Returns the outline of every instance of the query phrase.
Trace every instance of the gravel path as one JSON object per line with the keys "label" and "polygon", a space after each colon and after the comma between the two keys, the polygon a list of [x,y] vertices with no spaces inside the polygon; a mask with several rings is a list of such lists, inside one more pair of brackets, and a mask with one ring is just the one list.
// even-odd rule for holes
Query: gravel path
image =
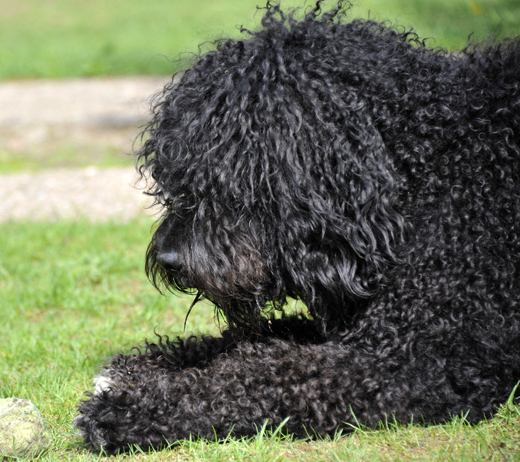
{"label": "gravel path", "polygon": [[23,173],[0,176],[0,193],[3,197],[0,207],[0,222],[12,219],[47,220],[72,219],[83,217],[93,220],[107,220],[111,219],[126,221],[144,213],[153,214],[154,210],[149,209],[150,198],[142,193],[142,188],[136,187],[137,177],[133,168],[120,168],[100,169],[89,167],[85,169],[46,171],[34,174]]}
{"label": "gravel path", "polygon": [[[130,152],[133,139],[146,119],[149,106],[150,97],[162,88],[167,79],[154,77],[83,79],[48,81],[20,81],[0,83],[0,148],[4,147],[12,155],[32,147],[45,146],[52,140],[81,142],[87,140],[95,145],[111,146],[123,152]],[[151,200],[136,185],[137,177],[133,168],[120,168],[100,169],[90,167],[83,169],[64,169],[48,170],[37,173],[23,173],[0,175],[0,223],[12,219],[49,220],[84,217],[93,220],[119,219],[128,220],[140,214],[155,212],[145,209]]]}

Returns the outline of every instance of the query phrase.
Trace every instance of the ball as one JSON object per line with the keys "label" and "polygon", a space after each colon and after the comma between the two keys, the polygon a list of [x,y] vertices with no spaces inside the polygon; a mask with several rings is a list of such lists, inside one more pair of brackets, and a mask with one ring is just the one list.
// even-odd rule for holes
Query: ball
{"label": "ball", "polygon": [[7,398],[5,399],[0,399],[0,456],[34,456],[40,453],[48,446],[50,441],[45,420],[35,405],[30,401],[17,398]]}

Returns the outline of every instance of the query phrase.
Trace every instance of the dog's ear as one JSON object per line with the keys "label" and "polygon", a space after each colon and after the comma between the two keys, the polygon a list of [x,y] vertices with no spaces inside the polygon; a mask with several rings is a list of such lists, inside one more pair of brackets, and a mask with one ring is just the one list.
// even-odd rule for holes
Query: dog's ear
{"label": "dog's ear", "polygon": [[295,249],[290,258],[291,278],[295,283],[295,292],[307,305],[314,316],[324,320],[334,318],[333,325],[338,325],[338,317],[346,322],[364,300],[374,296],[391,267],[402,263],[407,224],[399,212],[399,191],[402,185],[380,131],[374,122],[369,104],[361,100],[353,91],[349,94],[344,91],[341,102],[335,101],[335,108],[329,111],[331,118],[323,123],[322,119],[313,121],[313,135],[320,140],[308,148],[316,151],[308,156],[315,161],[313,176],[312,194],[308,195],[307,219],[296,218],[292,226],[300,231],[301,242],[291,242],[287,247]]}
{"label": "dog's ear", "polygon": [[347,141],[344,147],[346,151],[346,181],[348,181],[345,198],[345,206],[348,211],[345,215],[345,237],[352,251],[365,263],[368,274],[366,284],[370,284],[372,279],[388,269],[388,265],[396,264],[400,262],[406,227],[405,221],[399,212],[398,190],[404,186],[403,181],[395,171],[392,160],[379,130],[375,125],[367,107],[363,106],[347,114],[345,122],[345,130]]}

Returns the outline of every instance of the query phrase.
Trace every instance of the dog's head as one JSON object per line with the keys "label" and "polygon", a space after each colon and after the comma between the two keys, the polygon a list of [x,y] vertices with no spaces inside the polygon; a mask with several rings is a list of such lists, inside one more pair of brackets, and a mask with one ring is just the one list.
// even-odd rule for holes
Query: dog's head
{"label": "dog's head", "polygon": [[289,296],[304,301],[313,316],[329,330],[345,324],[364,300],[373,295],[388,264],[397,261],[396,250],[403,231],[403,218],[393,209],[396,193],[395,176],[382,139],[373,122],[368,102],[361,97],[354,56],[338,52],[344,47],[356,48],[351,42],[357,28],[370,27],[362,23],[341,24],[341,8],[321,15],[319,4],[300,21],[283,14],[277,6],[269,6],[258,32],[246,31],[247,40],[221,40],[215,50],[199,57],[192,67],[174,77],[155,105],[154,117],[146,132],[149,136],[139,154],[141,173],[154,180],[149,191],[164,208],[164,215],[147,252],[147,271],[154,284],[181,291],[195,291],[209,299],[224,313],[232,327],[253,325],[270,307],[281,308]]}

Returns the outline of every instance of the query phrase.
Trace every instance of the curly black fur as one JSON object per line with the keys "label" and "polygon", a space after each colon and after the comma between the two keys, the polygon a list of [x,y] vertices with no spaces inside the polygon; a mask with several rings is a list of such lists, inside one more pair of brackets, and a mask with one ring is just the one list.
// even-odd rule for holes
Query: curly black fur
{"label": "curly black fur", "polygon": [[[213,301],[230,325],[222,337],[149,344],[141,354],[115,357],[100,375],[95,393],[81,405],[76,425],[93,448],[115,452],[132,444],[151,448],[192,435],[206,438],[251,435],[266,421],[273,427],[290,417],[285,429],[299,436],[328,433],[357,421],[370,426],[392,415],[401,422],[440,422],[465,412],[472,423],[493,414],[520,379],[520,179],[520,38],[474,44],[457,54],[429,48],[411,31],[401,31],[373,21],[347,21],[343,5],[323,13],[320,2],[300,20],[269,4],[259,32],[245,31],[245,40],[220,40],[215,50],[199,57],[190,69],[176,75],[161,95],[146,133],[150,135],[139,154],[141,173],[154,179],[149,192],[166,211],[147,252],[147,271],[156,286],[196,293]],[[269,310],[283,310],[288,296],[305,302],[309,317],[284,316],[281,320],[270,319]]]}

